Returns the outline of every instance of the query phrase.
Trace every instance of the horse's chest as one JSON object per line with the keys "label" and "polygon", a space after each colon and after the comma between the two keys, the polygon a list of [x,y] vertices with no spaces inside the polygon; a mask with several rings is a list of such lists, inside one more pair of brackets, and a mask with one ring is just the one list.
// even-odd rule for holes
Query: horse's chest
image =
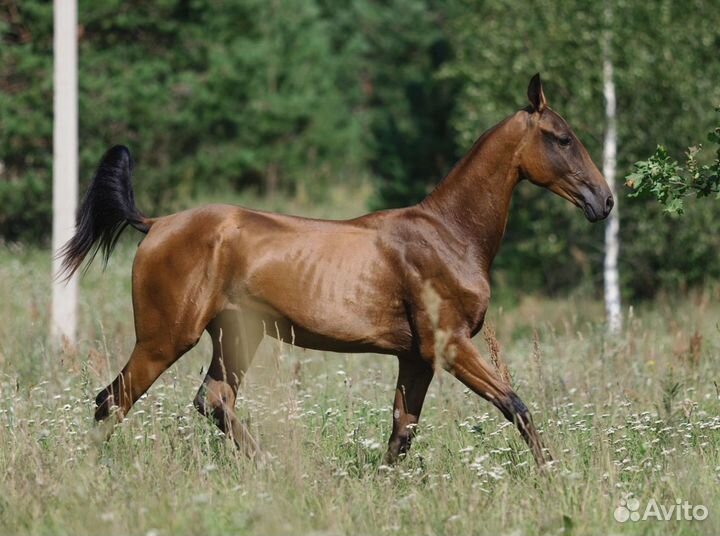
{"label": "horse's chest", "polygon": [[484,324],[486,308],[482,313],[477,315],[473,321],[471,325],[471,336],[475,336],[482,328]]}
{"label": "horse's chest", "polygon": [[486,280],[483,278],[472,282],[463,284],[456,280],[453,290],[451,294],[454,298],[455,306],[462,318],[462,319],[473,335],[480,331],[483,325],[490,298],[490,287]]}

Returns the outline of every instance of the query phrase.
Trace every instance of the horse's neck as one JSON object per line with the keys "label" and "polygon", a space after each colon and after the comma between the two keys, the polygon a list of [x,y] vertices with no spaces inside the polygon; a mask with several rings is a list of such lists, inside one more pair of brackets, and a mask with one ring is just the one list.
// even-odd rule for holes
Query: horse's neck
{"label": "horse's neck", "polygon": [[518,150],[524,134],[523,124],[516,116],[512,116],[483,134],[466,155],[421,204],[425,209],[430,210],[449,227],[458,239],[468,244],[472,262],[488,270],[500,246],[508,218],[511,195],[519,179]]}

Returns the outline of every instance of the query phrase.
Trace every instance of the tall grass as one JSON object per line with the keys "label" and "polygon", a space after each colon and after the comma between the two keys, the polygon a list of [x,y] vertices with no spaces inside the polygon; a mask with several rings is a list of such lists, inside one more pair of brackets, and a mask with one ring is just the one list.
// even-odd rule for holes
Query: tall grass
{"label": "tall grass", "polygon": [[[124,365],[134,340],[129,277],[133,246],[129,238],[114,255],[105,274],[95,266],[83,281],[79,346],[76,352],[61,354],[49,349],[46,338],[49,303],[49,254],[45,251],[3,248],[0,258],[0,534],[515,534],[558,533],[720,534],[720,361],[720,291],[711,288],[682,299],[666,299],[634,309],[620,338],[610,340],[604,335],[602,304],[586,298],[550,301],[527,296],[511,309],[492,308],[488,320],[496,335],[476,339],[483,353],[506,363],[515,388],[528,405],[557,461],[546,474],[540,474],[515,429],[490,406],[443,372],[433,381],[412,451],[395,467],[382,466],[382,457],[391,428],[391,406],[397,366],[392,357],[314,353],[266,339],[261,347],[238,401],[238,410],[274,458],[268,469],[257,469],[230,447],[214,426],[194,412],[191,402],[211,355],[207,339],[160,378],[107,443],[97,442],[92,420],[93,397]],[[672,506],[677,498],[708,507],[710,515],[705,521],[617,523],[612,515],[620,500],[631,496]]]}

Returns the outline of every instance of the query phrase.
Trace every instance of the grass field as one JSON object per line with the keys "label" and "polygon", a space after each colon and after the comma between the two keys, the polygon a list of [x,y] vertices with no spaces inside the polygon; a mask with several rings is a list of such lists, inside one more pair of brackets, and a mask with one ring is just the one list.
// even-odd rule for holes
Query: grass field
{"label": "grass field", "polygon": [[[545,474],[539,474],[517,432],[490,406],[443,372],[434,379],[411,455],[391,469],[381,464],[389,431],[396,365],[393,357],[315,353],[266,339],[250,372],[237,407],[275,460],[266,469],[257,469],[233,450],[211,424],[196,414],[191,403],[211,354],[207,338],[159,380],[105,445],[93,439],[93,397],[124,365],[134,340],[129,282],[134,236],[121,244],[105,273],[93,266],[82,284],[80,342],[76,352],[62,354],[48,349],[49,252],[2,246],[0,253],[0,534],[537,534],[720,534],[720,288],[708,289],[680,299],[667,298],[635,308],[621,337],[608,341],[603,332],[601,302],[581,297],[554,301],[525,297],[506,307],[493,306],[488,316],[520,396],[527,402],[557,461]],[[630,495],[639,499],[642,512],[650,498],[669,508],[678,498],[709,509],[705,521],[615,521],[613,511]],[[482,334],[476,343],[487,354]]]}

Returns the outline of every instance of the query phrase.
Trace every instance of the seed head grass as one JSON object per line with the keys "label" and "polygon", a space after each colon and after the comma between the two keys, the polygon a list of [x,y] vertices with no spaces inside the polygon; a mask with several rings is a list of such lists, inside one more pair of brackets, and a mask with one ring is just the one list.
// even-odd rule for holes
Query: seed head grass
{"label": "seed head grass", "polygon": [[[191,403],[210,361],[211,347],[207,337],[158,380],[107,442],[99,441],[93,421],[94,397],[125,364],[134,341],[129,275],[134,245],[124,239],[105,272],[94,266],[82,282],[78,344],[73,351],[52,350],[47,340],[50,287],[50,257],[48,251],[5,246],[0,251],[0,534],[427,534],[718,534],[720,527],[720,289],[711,287],[682,298],[664,298],[635,307],[619,337],[609,339],[604,328],[602,303],[591,296],[552,300],[527,296],[510,308],[491,307],[487,322],[493,328],[476,340],[479,349],[512,383],[533,414],[535,422],[557,461],[541,474],[515,428],[492,407],[440,369],[430,390],[409,456],[393,467],[382,464],[389,433],[397,365],[393,357],[312,352],[266,338],[238,396],[237,411],[273,458],[266,468],[258,468],[234,449],[214,425],[197,413]],[[628,496],[670,505],[681,499],[708,507],[709,518],[701,522],[615,522],[612,511]]]}

